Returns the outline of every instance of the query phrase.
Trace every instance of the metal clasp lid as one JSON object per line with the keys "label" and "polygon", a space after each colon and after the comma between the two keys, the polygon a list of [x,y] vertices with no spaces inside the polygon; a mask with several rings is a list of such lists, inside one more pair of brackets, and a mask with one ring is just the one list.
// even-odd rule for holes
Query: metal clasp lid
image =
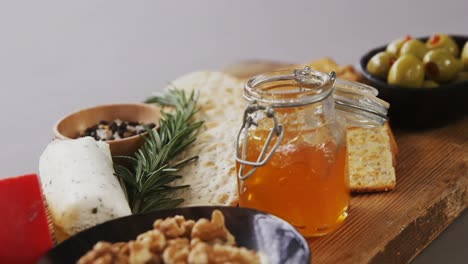
{"label": "metal clasp lid", "polygon": [[[277,122],[274,109],[270,106],[267,107],[259,105],[256,101],[250,101],[244,113],[243,124],[237,135],[236,144],[236,159],[240,164],[238,175],[239,179],[245,180],[252,175],[259,166],[264,166],[278,147],[284,134],[283,126]],[[265,111],[266,116],[273,119],[273,126],[270,131],[263,147],[256,161],[255,162],[247,161],[246,156],[248,137],[248,130],[252,125],[259,126],[253,119],[251,115],[252,114],[257,111]],[[266,152],[274,135],[277,137],[276,141],[270,151],[266,155]],[[241,157],[239,157],[239,144],[243,132],[244,135],[242,141],[242,150]],[[253,167],[244,175],[245,164]]]}
{"label": "metal clasp lid", "polygon": [[[295,69],[289,72],[284,72],[284,74],[262,75],[253,78],[246,83],[244,92],[244,96],[249,102],[244,112],[242,128],[238,132],[236,143],[236,161],[240,163],[238,171],[238,176],[240,180],[245,180],[253,174],[257,168],[266,164],[280,144],[284,133],[283,125],[278,123],[274,108],[279,107],[297,107],[321,101],[328,97],[332,92],[336,77],[333,71],[329,75],[313,71],[307,66],[302,69]],[[246,156],[248,140],[248,129],[252,126],[258,126],[251,115],[258,111],[264,111],[267,118],[273,118],[273,127],[271,128],[259,155],[254,162],[246,160]],[[270,82],[284,81],[291,80],[296,83],[302,85],[313,85],[316,89],[308,91],[300,87],[295,93],[308,95],[294,100],[283,100],[276,97],[271,100],[261,100],[262,92],[260,86]],[[245,174],[245,165],[251,166],[249,171]],[[276,135],[276,140],[270,150],[268,149]],[[239,145],[242,140],[242,147]]]}

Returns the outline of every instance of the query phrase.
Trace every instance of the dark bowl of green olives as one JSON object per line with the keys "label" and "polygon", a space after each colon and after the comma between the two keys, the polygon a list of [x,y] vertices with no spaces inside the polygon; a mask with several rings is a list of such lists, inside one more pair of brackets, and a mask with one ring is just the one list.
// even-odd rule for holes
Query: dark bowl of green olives
{"label": "dark bowl of green olives", "polygon": [[360,61],[361,70],[363,74],[364,82],[378,89],[380,98],[390,103],[389,116],[392,126],[400,128],[419,129],[443,126],[455,120],[468,116],[468,36],[435,34],[429,37],[415,38],[406,37],[395,41],[387,45],[373,49],[365,54]]}

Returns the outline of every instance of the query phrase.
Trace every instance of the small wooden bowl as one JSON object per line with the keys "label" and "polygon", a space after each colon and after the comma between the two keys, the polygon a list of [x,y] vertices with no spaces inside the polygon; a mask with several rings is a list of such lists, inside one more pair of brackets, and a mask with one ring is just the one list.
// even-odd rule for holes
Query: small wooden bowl
{"label": "small wooden bowl", "polygon": [[[158,126],[161,115],[160,108],[152,105],[137,103],[139,104],[120,104],[102,105],[81,110],[70,114],[64,117],[57,122],[53,130],[54,138],[63,140],[79,138],[86,128],[90,127],[99,123],[99,121],[103,120],[111,122],[117,119],[124,121],[131,121],[143,123],[155,123]],[[145,141],[139,135],[144,135],[148,133],[143,133],[143,134],[121,139],[106,141],[110,147],[111,153],[113,156],[122,155],[133,155],[135,152]],[[157,129],[160,127],[157,126],[153,129]]]}

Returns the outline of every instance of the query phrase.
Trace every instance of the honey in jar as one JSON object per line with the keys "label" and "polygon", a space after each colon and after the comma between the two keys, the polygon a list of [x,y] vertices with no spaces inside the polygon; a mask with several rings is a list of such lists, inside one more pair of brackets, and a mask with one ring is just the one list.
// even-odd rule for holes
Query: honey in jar
{"label": "honey in jar", "polygon": [[239,133],[237,148],[238,189],[240,206],[262,210],[284,219],[294,226],[303,236],[308,237],[324,235],[337,228],[347,218],[350,194],[347,170],[347,155],[345,131],[346,122],[335,109],[335,100],[332,94],[335,86],[334,74],[329,75],[306,68],[302,70],[284,71],[258,76],[248,81],[244,89],[244,96],[249,102],[244,117],[244,123]]}

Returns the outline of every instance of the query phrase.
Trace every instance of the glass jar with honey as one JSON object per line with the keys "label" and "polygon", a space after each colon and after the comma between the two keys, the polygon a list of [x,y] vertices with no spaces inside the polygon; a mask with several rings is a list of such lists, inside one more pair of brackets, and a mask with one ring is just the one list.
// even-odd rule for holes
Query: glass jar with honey
{"label": "glass jar with honey", "polygon": [[248,102],[243,119],[243,124],[238,135],[236,147],[236,155],[238,179],[239,206],[263,210],[282,218],[290,223],[305,237],[319,236],[329,233],[340,225],[348,215],[350,193],[347,170],[346,125],[367,126],[381,125],[386,121],[387,103],[375,97],[378,93],[374,88],[358,83],[336,79],[333,72],[329,74],[313,71],[309,68],[274,72],[257,76],[249,80],[244,86],[244,97]]}

